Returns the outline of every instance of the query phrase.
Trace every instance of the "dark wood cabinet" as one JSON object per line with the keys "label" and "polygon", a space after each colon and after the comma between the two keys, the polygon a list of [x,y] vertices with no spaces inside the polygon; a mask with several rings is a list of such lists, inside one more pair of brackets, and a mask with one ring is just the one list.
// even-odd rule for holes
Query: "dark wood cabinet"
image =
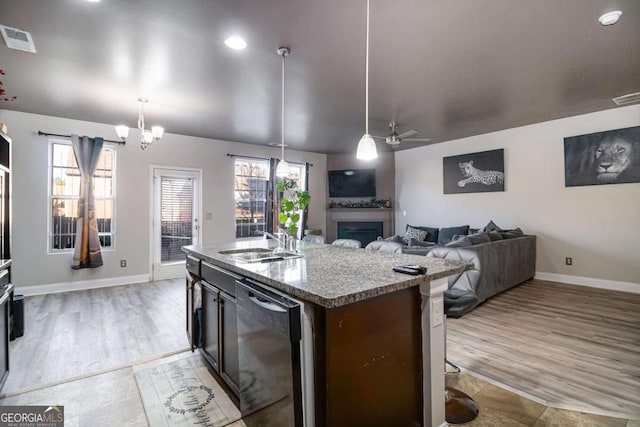
{"label": "dark wood cabinet", "polygon": [[203,337],[202,350],[208,358],[213,368],[216,372],[220,373],[220,306],[220,291],[216,288],[205,282],[203,283],[202,306],[202,325]]}
{"label": "dark wood cabinet", "polygon": [[191,256],[187,256],[186,311],[186,329],[193,350],[200,345],[201,352],[213,370],[236,396],[239,397],[239,381],[240,373],[238,355],[238,345],[237,314],[235,292],[235,281],[242,278],[225,270],[197,259]]}
{"label": "dark wood cabinet", "polygon": [[[11,139],[6,135],[0,132],[0,249],[0,341],[1,345],[0,352],[0,390],[4,384],[9,372],[9,341],[11,336],[14,319],[12,315],[13,295],[13,286],[11,282],[11,220],[10,216],[11,210],[11,176],[10,172],[11,160]],[[19,328],[23,328],[22,322]],[[21,331],[18,336],[22,335]]]}

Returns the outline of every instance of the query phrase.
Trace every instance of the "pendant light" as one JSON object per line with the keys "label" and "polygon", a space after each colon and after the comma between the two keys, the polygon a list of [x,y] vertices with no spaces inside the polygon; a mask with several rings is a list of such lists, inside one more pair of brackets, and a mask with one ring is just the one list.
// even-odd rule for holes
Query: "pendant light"
{"label": "pendant light", "polygon": [[277,166],[276,171],[276,177],[285,177],[289,175],[289,163],[285,159],[284,153],[285,143],[285,71],[285,57],[290,54],[290,49],[287,47],[281,47],[276,51],[282,58],[282,104],[281,127],[281,144],[282,151],[281,158]]}
{"label": "pendant light", "polygon": [[371,135],[369,133],[369,32],[370,10],[369,0],[367,0],[367,11],[366,34],[365,70],[366,88],[366,98],[365,105],[366,114],[365,125],[365,133],[359,141],[357,148],[356,158],[362,160],[372,160],[378,158],[375,142]]}

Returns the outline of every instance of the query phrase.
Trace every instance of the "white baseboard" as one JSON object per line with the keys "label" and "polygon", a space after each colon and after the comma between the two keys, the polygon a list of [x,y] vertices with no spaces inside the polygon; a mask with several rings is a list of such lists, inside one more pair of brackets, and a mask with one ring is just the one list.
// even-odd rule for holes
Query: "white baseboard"
{"label": "white baseboard", "polygon": [[17,294],[21,294],[28,296],[48,294],[91,289],[130,284],[149,282],[149,274],[141,274],[139,275],[125,276],[110,278],[91,280],[86,280],[71,282],[57,283],[38,285],[17,285],[14,292]]}
{"label": "white baseboard", "polygon": [[538,279],[584,286],[619,291],[635,293],[640,293],[640,283],[625,282],[594,278],[544,272],[536,271],[535,278]]}

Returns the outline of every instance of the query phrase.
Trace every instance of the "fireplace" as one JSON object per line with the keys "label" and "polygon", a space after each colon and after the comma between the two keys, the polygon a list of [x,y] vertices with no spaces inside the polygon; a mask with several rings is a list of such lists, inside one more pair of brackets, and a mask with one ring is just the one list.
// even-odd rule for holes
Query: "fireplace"
{"label": "fireplace", "polygon": [[337,227],[338,230],[337,235],[339,239],[351,239],[360,241],[363,248],[372,241],[376,240],[378,236],[383,236],[383,223],[380,221],[376,222],[338,222]]}

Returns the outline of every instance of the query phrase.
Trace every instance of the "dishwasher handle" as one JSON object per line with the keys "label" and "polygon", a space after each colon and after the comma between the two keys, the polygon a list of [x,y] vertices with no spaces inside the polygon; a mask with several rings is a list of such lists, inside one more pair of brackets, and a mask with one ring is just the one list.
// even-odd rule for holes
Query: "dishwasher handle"
{"label": "dishwasher handle", "polygon": [[248,291],[248,296],[250,301],[259,306],[270,311],[285,313],[288,311],[281,307],[276,304],[269,301],[265,298],[261,296],[257,295],[253,291]]}

